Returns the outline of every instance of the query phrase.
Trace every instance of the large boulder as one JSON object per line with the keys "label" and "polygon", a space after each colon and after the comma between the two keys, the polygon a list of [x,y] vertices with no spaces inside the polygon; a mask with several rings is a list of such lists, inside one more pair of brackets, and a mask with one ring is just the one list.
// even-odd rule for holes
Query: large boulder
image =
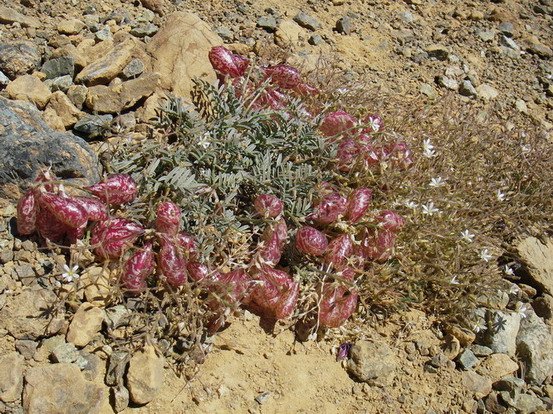
{"label": "large boulder", "polygon": [[196,15],[191,13],[177,12],[169,16],[166,23],[147,45],[147,52],[152,56],[152,71],[161,73],[161,87],[176,95],[188,98],[193,87],[192,78],[197,77],[202,78],[212,82],[216,82],[216,75],[208,59],[208,53],[212,47],[222,45],[222,39],[212,31],[209,26]]}
{"label": "large boulder", "polygon": [[54,173],[63,178],[78,178],[84,184],[91,184],[99,180],[99,169],[97,157],[84,140],[71,134],[53,131],[43,120],[39,112],[34,105],[19,101],[10,101],[0,97],[0,195],[9,198],[19,197],[17,186],[26,181],[32,181],[41,169],[51,166]]}

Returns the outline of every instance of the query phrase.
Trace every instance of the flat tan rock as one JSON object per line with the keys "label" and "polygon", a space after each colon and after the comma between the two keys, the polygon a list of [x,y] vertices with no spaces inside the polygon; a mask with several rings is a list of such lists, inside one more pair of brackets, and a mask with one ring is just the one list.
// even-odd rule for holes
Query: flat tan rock
{"label": "flat tan rock", "polygon": [[177,12],[169,16],[166,23],[147,45],[147,51],[152,57],[152,70],[161,74],[161,87],[179,96],[189,98],[193,86],[192,79],[198,77],[214,83],[217,77],[207,57],[211,47],[223,45],[222,39],[210,29],[209,25],[200,19],[197,15],[190,13]]}
{"label": "flat tan rock", "polygon": [[61,132],[65,132],[66,130],[64,123],[62,119],[53,108],[47,107],[42,114],[42,117],[47,125],[54,130]]}
{"label": "flat tan rock", "polygon": [[41,27],[41,23],[38,19],[24,15],[10,8],[0,6],[0,23],[10,24],[13,23],[18,23],[24,26],[37,28]]}
{"label": "flat tan rock", "polygon": [[34,103],[38,108],[43,109],[50,99],[51,93],[47,86],[36,77],[32,75],[22,75],[7,85],[6,90],[11,99],[22,100]]}
{"label": "flat tan rock", "polygon": [[157,355],[153,346],[148,345],[142,350],[134,354],[129,363],[127,378],[127,386],[132,401],[137,404],[145,404],[153,400],[163,385],[164,377],[163,367],[164,363],[163,358]]}
{"label": "flat tan rock", "polygon": [[548,238],[545,243],[534,237],[529,237],[518,244],[517,249],[519,255],[521,259],[527,267],[529,276],[539,288],[549,295],[553,295],[553,239]]}
{"label": "flat tan rock", "polygon": [[59,23],[57,27],[58,32],[63,34],[74,35],[80,33],[86,25],[81,20],[77,19],[67,19],[69,20],[64,20]]}
{"label": "flat tan rock", "polygon": [[76,82],[84,83],[87,85],[95,85],[106,84],[119,75],[132,58],[132,51],[134,47],[134,42],[128,40],[117,45],[108,53],[101,58],[86,66],[83,69],[76,77]]}
{"label": "flat tan rock", "polygon": [[506,354],[501,353],[497,353],[489,356],[481,363],[477,369],[478,373],[492,379],[492,381],[496,381],[501,378],[505,376],[511,375],[518,370],[518,364]]}
{"label": "flat tan rock", "polygon": [[307,30],[303,28],[296,23],[292,20],[283,20],[278,26],[275,33],[275,43],[282,47],[287,47],[295,45],[303,38],[307,37]]}
{"label": "flat tan rock", "polygon": [[15,351],[0,357],[0,370],[3,374],[0,377],[0,400],[6,402],[12,402],[17,400],[21,397],[21,393],[23,389],[23,377],[24,357]]}
{"label": "flat tan rock", "polygon": [[98,333],[105,318],[105,313],[102,309],[95,307],[89,303],[84,302],[78,309],[70,323],[66,338],[67,341],[79,347],[86,346]]}
{"label": "flat tan rock", "polygon": [[64,93],[60,91],[56,91],[51,95],[50,100],[47,107],[53,109],[62,121],[64,127],[68,127],[74,125],[78,120],[84,116],[84,113],[78,109]]}

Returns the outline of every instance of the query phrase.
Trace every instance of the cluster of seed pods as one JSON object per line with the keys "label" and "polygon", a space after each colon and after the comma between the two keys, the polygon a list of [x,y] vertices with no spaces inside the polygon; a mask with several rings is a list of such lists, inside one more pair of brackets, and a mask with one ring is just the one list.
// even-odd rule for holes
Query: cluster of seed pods
{"label": "cluster of seed pods", "polygon": [[[266,67],[248,71],[250,67],[248,59],[233,53],[222,46],[212,47],[209,53],[209,59],[220,80],[230,79],[235,86],[237,95],[245,92],[251,99],[250,103],[253,108],[258,109],[269,108],[273,110],[282,110],[286,107],[291,97],[314,95],[319,92],[316,88],[302,81],[300,72],[296,68],[284,64]],[[265,83],[269,84],[263,91],[259,92],[259,86]]]}

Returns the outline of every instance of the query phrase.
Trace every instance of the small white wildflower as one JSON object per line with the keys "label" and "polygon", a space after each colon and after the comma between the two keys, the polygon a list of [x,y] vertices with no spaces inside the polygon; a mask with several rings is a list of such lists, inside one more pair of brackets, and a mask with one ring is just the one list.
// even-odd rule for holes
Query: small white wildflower
{"label": "small white wildflower", "polygon": [[205,149],[207,149],[211,144],[209,140],[210,135],[207,133],[200,137],[198,141],[198,145]]}
{"label": "small white wildflower", "polygon": [[462,232],[461,233],[461,239],[469,243],[471,243],[472,242],[474,237],[475,237],[475,234],[469,233],[471,232],[467,229]]}
{"label": "small white wildflower", "polygon": [[427,158],[431,158],[436,156],[436,151],[434,150],[434,146],[430,143],[430,139],[425,139],[423,142],[423,155],[427,157]]}
{"label": "small white wildflower", "polygon": [[516,284],[512,284],[512,285],[509,290],[509,293],[513,295],[517,295],[519,293],[520,289]]}
{"label": "small white wildflower", "polygon": [[521,145],[521,150],[524,152],[529,152],[531,149],[532,148],[528,145]]}
{"label": "small white wildflower", "polygon": [[441,212],[440,211],[440,210],[434,207],[434,202],[430,201],[427,205],[422,205],[423,210],[423,214],[432,216],[433,215]]}
{"label": "small white wildflower", "polygon": [[499,201],[503,201],[507,200],[506,194],[501,191],[502,190],[498,190],[497,189],[496,196]]}
{"label": "small white wildflower", "polygon": [[504,272],[505,274],[510,276],[514,276],[514,272],[512,268],[507,265],[505,265],[504,268]]}
{"label": "small white wildflower", "polygon": [[445,181],[440,177],[436,177],[438,178],[432,178],[429,184],[430,187],[440,187],[445,185]]}
{"label": "small white wildflower", "polygon": [[349,92],[349,89],[345,88],[337,88],[336,91],[340,94],[345,94]]}
{"label": "small white wildflower", "polygon": [[459,285],[461,283],[457,280],[457,276],[454,276],[450,281],[450,283],[455,285]]}
{"label": "small white wildflower", "polygon": [[476,333],[487,330],[487,327],[482,319],[481,319],[474,323],[473,327],[473,331]]}
{"label": "small white wildflower", "polygon": [[480,252],[480,258],[486,262],[487,262],[494,257],[490,254],[489,255],[488,249],[485,249]]}
{"label": "small white wildflower", "polygon": [[518,314],[521,318],[525,318],[527,317],[527,313],[526,313],[529,309],[527,305],[520,302],[518,302],[516,303],[514,312]]}
{"label": "small white wildflower", "polygon": [[377,132],[380,130],[381,126],[381,120],[377,117],[369,117],[368,120],[368,124],[370,128],[372,131]]}
{"label": "small white wildflower", "polygon": [[407,201],[406,203],[405,201],[405,206],[412,209],[416,209],[419,205],[419,204],[413,201]]}
{"label": "small white wildflower", "polygon": [[62,273],[62,278],[64,282],[68,282],[68,283],[79,278],[80,277],[78,273],[77,274],[78,267],[77,265],[73,266],[74,267],[70,269],[65,263],[63,267],[65,271],[66,272]]}

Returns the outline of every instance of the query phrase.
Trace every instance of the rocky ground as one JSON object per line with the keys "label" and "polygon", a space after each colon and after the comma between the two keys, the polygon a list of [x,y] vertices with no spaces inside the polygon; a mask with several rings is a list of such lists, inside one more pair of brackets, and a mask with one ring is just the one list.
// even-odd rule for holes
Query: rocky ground
{"label": "rocky ground", "polygon": [[[106,339],[130,322],[121,306],[104,307],[103,268],[90,268],[74,286],[84,300],[75,304],[71,321],[52,311],[58,302],[52,291],[67,259],[58,251],[41,251],[35,239],[13,236],[14,200],[20,196],[20,184],[34,177],[40,166],[52,163],[59,176],[93,183],[101,175],[96,151],[107,138],[140,139],[147,135],[147,121],[154,116],[156,106],[167,91],[188,98],[194,76],[216,80],[206,55],[211,46],[225,44],[234,51],[261,60],[280,55],[309,72],[322,57],[337,64],[350,77],[394,93],[415,96],[429,104],[439,103],[441,96],[455,94],[459,101],[505,118],[509,129],[533,119],[549,141],[553,127],[553,4],[550,0],[473,2],[468,0],[404,1],[229,1],[108,0],[99,2],[4,0],[0,6],[0,183],[1,208],[0,239],[0,343],[0,412],[48,413],[53,412],[181,412],[460,413],[464,412],[525,413],[553,410],[553,241],[528,238],[519,245],[518,256],[529,272],[526,280],[499,294],[499,309],[482,317],[490,323],[477,334],[454,327],[439,329],[431,316],[418,311],[394,315],[386,323],[360,333],[348,361],[335,362],[340,333],[329,341],[298,343],[288,329],[268,336],[251,313],[240,316],[210,344],[208,357],[189,381],[181,377],[161,344],[151,344],[133,356],[113,350]],[[525,303],[518,313],[505,311],[506,304],[515,297]]]}

